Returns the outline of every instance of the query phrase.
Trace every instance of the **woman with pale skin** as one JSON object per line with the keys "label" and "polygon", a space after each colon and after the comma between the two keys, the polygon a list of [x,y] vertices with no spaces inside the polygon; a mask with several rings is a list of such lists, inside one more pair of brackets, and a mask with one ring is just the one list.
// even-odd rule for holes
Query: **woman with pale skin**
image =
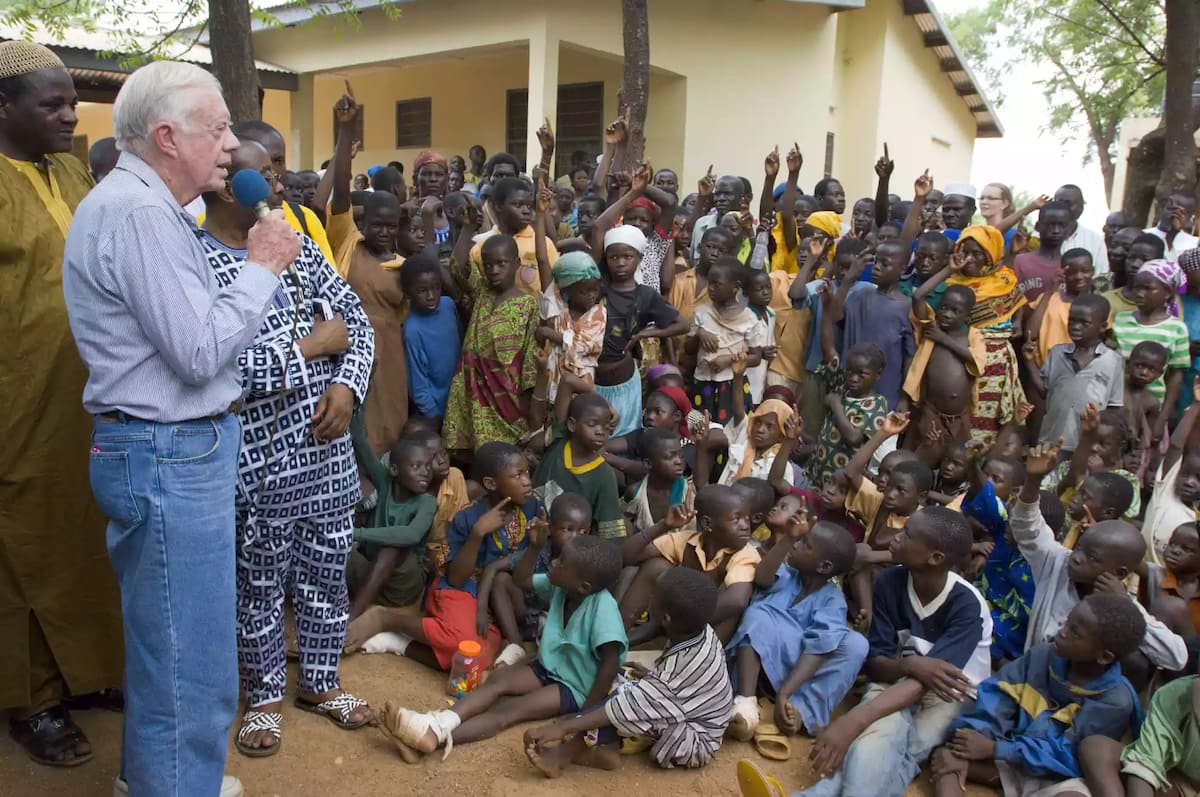
{"label": "woman with pale skin", "polygon": [[1040,195],[1021,209],[1015,208],[1013,195],[1009,187],[1000,183],[989,183],[983,189],[979,197],[978,204],[979,211],[986,224],[999,230],[1005,232],[1014,227],[1028,215],[1038,210],[1051,200],[1048,195]]}

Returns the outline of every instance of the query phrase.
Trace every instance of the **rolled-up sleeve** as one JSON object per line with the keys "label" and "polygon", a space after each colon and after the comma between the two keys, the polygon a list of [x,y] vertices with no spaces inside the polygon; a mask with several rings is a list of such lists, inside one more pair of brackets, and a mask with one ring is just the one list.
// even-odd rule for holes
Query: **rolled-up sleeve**
{"label": "rolled-up sleeve", "polygon": [[213,297],[210,293],[202,260],[187,258],[180,262],[179,252],[194,252],[194,242],[188,239],[189,232],[163,208],[150,206],[132,209],[116,224],[105,240],[101,238],[102,264],[106,259],[114,293],[122,297],[129,311],[170,369],[187,385],[201,386],[213,379],[253,341],[280,279],[260,265],[248,262],[233,283]]}

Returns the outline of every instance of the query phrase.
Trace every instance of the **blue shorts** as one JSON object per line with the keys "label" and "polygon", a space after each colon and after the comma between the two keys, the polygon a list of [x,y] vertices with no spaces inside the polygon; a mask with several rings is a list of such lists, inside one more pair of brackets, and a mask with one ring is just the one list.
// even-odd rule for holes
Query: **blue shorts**
{"label": "blue shorts", "polygon": [[[535,659],[528,665],[543,686],[557,685],[559,692],[559,716],[579,714],[582,710],[569,687],[564,684],[545,668],[539,660]],[[612,726],[601,728],[593,735],[593,740],[588,744],[604,744],[616,741],[618,735]]]}

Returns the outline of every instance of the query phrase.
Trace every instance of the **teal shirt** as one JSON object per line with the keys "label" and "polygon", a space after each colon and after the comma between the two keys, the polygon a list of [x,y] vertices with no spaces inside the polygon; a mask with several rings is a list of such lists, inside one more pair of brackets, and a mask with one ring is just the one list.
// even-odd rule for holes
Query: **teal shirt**
{"label": "teal shirt", "polygon": [[615,641],[620,644],[620,660],[623,664],[628,646],[627,638],[617,602],[609,590],[604,589],[583,599],[564,627],[563,618],[567,594],[562,589],[552,586],[548,575],[540,574],[532,578],[533,591],[550,604],[537,656],[544,668],[570,689],[578,705],[582,708],[595,682],[600,662],[599,647]]}
{"label": "teal shirt", "polygon": [[359,468],[376,489],[378,498],[370,527],[354,528],[354,539],[363,543],[359,549],[365,557],[373,560],[382,547],[416,547],[421,545],[431,529],[437,509],[436,497],[429,494],[416,495],[406,501],[397,501],[393,496],[391,475],[388,468],[374,455],[367,441],[361,411],[352,418],[350,431]]}

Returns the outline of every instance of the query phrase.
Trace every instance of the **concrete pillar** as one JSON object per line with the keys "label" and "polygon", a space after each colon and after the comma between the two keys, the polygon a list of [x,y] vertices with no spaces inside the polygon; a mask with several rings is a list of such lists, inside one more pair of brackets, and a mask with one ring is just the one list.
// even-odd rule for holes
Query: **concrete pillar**
{"label": "concrete pillar", "polygon": [[[528,109],[527,118],[528,126],[526,170],[530,170],[537,165],[541,150],[536,133],[546,119],[550,119],[552,127],[556,127],[559,60],[559,39],[550,22],[539,22],[537,29],[531,33],[529,41],[528,80]],[[551,176],[555,172],[551,162]]]}
{"label": "concrete pillar", "polygon": [[315,95],[313,74],[300,74],[298,91],[291,92],[291,129],[285,133],[289,169],[294,170],[316,168],[324,158],[315,159],[314,146],[314,103]]}

